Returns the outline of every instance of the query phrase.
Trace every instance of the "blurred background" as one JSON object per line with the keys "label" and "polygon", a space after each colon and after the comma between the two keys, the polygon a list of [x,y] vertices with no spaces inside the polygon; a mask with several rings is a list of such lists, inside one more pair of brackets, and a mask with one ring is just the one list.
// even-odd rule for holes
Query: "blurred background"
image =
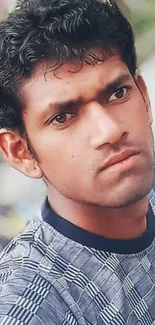
{"label": "blurred background", "polygon": [[[34,181],[27,178],[7,165],[2,156],[0,154],[0,252],[10,240],[10,239],[20,232],[31,219],[36,217],[40,217],[40,208],[46,193],[45,185],[40,181]],[[130,21],[135,31],[137,51],[140,69],[147,84],[152,104],[153,114],[155,118],[155,91],[153,88],[155,81],[155,0],[118,0],[117,2],[121,9]],[[16,0],[0,0],[0,20],[3,20],[15,6]],[[155,123],[153,126],[153,130],[155,133]]]}

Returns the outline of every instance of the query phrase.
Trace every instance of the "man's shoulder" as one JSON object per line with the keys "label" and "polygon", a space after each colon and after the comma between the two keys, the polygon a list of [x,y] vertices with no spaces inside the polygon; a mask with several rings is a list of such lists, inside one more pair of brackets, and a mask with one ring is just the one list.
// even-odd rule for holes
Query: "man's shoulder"
{"label": "man's shoulder", "polygon": [[[35,325],[58,324],[62,324],[65,318],[67,319],[67,313],[70,312],[68,302],[70,298],[68,296],[68,287],[66,282],[63,278],[61,272],[52,268],[52,260],[56,258],[51,240],[55,238],[56,234],[54,230],[43,222],[39,220],[29,224],[25,231],[11,241],[9,245],[3,251],[0,258],[0,325],[19,325],[31,324]],[[71,312],[71,316],[75,322],[73,314]]]}
{"label": "man's shoulder", "polygon": [[10,242],[4,249],[0,255],[0,274],[5,270],[14,268],[15,267],[20,266],[20,262],[23,265],[24,260],[28,260],[31,252],[32,246],[35,247],[34,242],[35,244],[37,234],[41,231],[41,225],[40,220],[35,220],[37,221],[30,222],[30,223],[23,232],[10,241]]}
{"label": "man's shoulder", "polygon": [[31,270],[27,268],[16,268],[18,269],[8,270],[1,274],[0,281],[0,325],[19,325],[31,324],[35,325],[58,324],[62,324],[65,318],[69,308],[68,304],[64,301],[62,292],[66,292],[67,297],[67,291],[65,287],[65,283],[60,284],[61,280],[60,278],[58,282],[54,277],[43,272],[37,272],[37,270]]}
{"label": "man's shoulder", "polygon": [[[35,283],[34,279],[36,275],[42,274],[45,279],[48,278],[49,272],[52,275],[48,250],[53,250],[53,245],[49,245],[54,237],[55,233],[52,234],[52,228],[48,229],[45,223],[38,219],[29,223],[25,230],[12,240],[6,247],[3,251],[0,256],[0,289],[10,287],[10,283],[14,283],[13,288],[16,289],[16,285],[20,287],[20,291],[23,286],[27,287],[30,282]],[[55,278],[56,276],[60,277],[61,275],[55,272]],[[47,234],[50,229],[50,235]],[[22,286],[19,285],[22,280]]]}
{"label": "man's shoulder", "polygon": [[6,247],[0,255],[0,279],[1,279],[14,270],[19,269],[26,269],[28,274],[28,271],[32,271],[41,272],[47,274],[52,271],[55,276],[60,276],[58,270],[54,272],[52,269],[52,265],[54,265],[55,260],[59,254],[59,250],[58,250],[60,246],[65,246],[67,239],[50,226],[43,221],[39,219],[30,222],[24,231],[12,240]]}

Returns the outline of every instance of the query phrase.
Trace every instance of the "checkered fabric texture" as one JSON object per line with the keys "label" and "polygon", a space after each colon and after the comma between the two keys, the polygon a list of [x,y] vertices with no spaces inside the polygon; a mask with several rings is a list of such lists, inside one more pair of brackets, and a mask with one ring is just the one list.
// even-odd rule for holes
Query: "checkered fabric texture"
{"label": "checkered fabric texture", "polygon": [[[138,254],[124,255],[105,252],[85,247],[63,236],[50,226],[42,221],[36,220],[29,224],[26,230],[12,241],[6,248],[1,255],[0,262],[0,325],[151,325],[155,324],[155,241],[144,251]],[[155,213],[155,194],[153,189],[150,195],[150,201]]]}

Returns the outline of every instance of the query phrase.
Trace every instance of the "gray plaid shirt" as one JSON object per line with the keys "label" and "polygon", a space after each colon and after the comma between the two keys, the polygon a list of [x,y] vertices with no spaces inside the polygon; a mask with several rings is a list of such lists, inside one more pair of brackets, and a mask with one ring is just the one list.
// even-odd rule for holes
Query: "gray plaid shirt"
{"label": "gray plaid shirt", "polygon": [[[155,325],[155,239],[152,240],[146,249],[136,254],[119,254],[107,252],[82,245],[64,236],[57,231],[45,222],[40,220],[36,220],[29,224],[25,231],[14,239],[6,248],[1,255],[0,262],[0,325],[94,325]],[[154,189],[150,194],[150,202],[154,211],[155,201]]]}

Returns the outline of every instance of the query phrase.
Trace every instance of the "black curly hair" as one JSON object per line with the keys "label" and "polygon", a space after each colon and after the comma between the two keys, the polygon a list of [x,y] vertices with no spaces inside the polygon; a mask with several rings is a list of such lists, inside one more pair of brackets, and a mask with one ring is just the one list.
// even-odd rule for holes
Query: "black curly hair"
{"label": "black curly hair", "polygon": [[19,0],[15,9],[0,25],[0,128],[4,127],[19,132],[22,136],[25,130],[22,118],[22,104],[20,100],[19,91],[21,82],[25,81],[31,77],[37,65],[42,62],[47,61],[51,62],[53,70],[57,69],[63,64],[69,60],[75,58],[83,63],[92,64],[96,63],[101,59],[94,54],[91,49],[102,45],[105,52],[112,56],[112,50],[114,49],[118,51],[122,59],[128,67],[132,75],[135,75],[136,65],[136,56],[134,44],[134,37],[132,29],[129,23],[113,1],[97,0]]}

